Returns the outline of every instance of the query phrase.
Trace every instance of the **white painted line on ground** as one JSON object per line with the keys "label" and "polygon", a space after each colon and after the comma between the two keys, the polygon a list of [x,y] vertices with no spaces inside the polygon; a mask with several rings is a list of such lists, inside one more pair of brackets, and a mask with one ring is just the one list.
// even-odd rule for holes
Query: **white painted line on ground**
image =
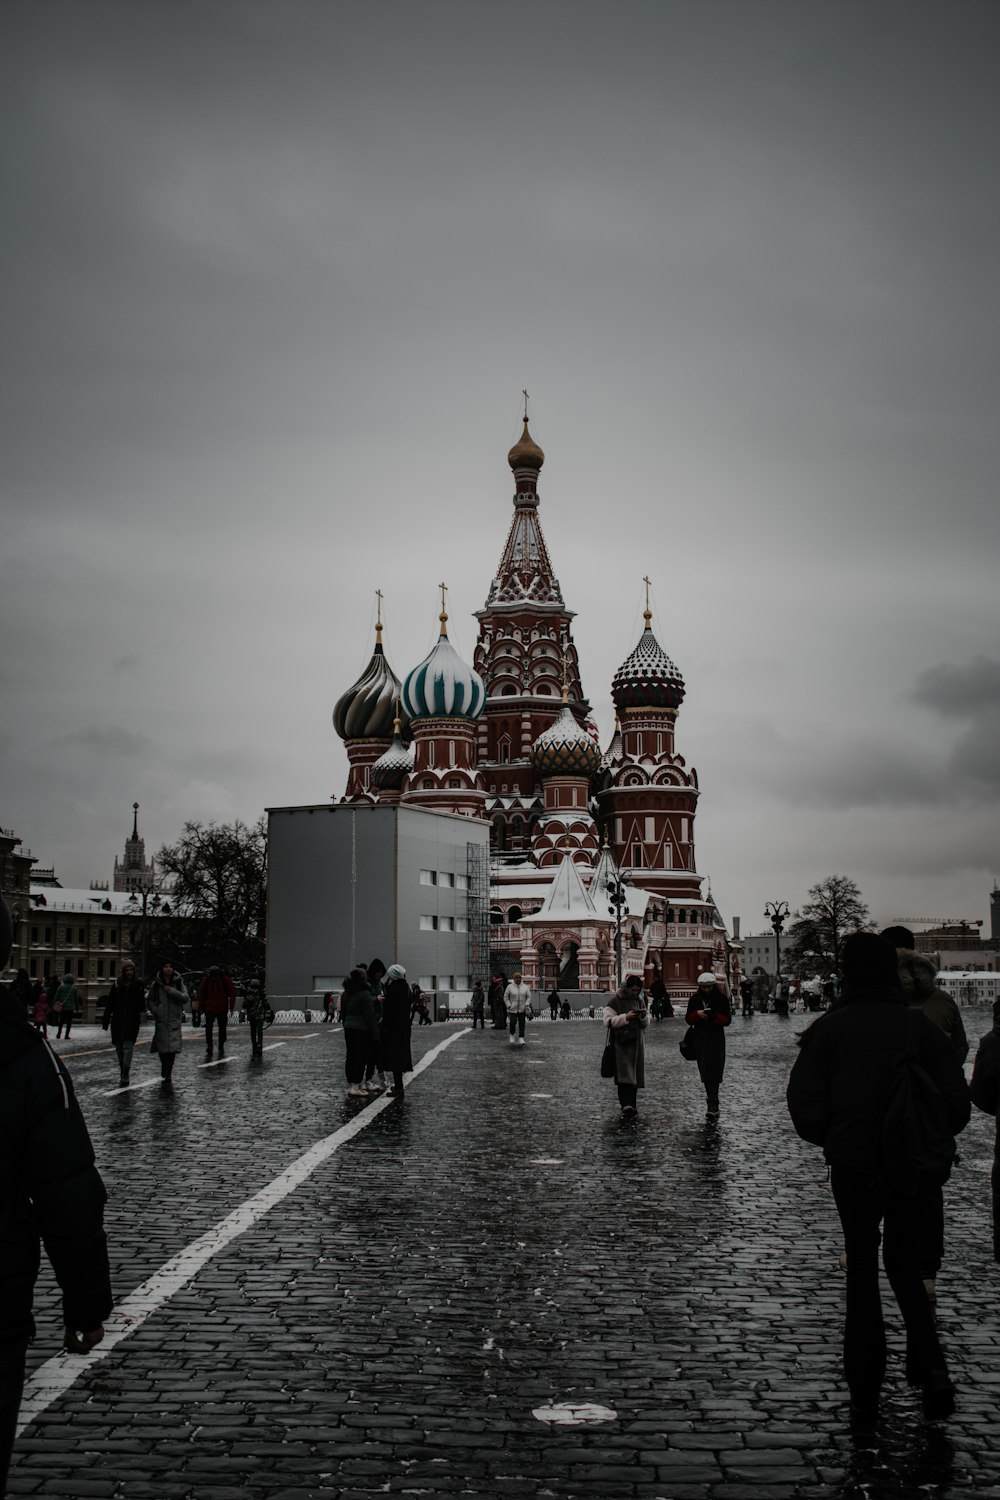
{"label": "white painted line on ground", "polygon": [[[123,1300],[105,1322],[105,1340],[86,1356],[61,1353],[43,1363],[26,1383],[18,1420],[17,1435],[52,1403],[60,1398],[81,1376],[106,1356],[199,1273],[203,1266],[304,1183],[339,1147],[360,1133],[380,1112],[396,1104],[396,1098],[387,1095],[371,1100],[350,1122],[309,1148],[281,1174],[167,1262]],[[455,1041],[468,1032],[468,1027],[449,1036],[423,1056],[411,1073],[411,1080],[427,1069]]]}
{"label": "white painted line on ground", "polygon": [[282,1047],[288,1044],[284,1041],[279,1041],[267,1045],[262,1048],[263,1051],[274,1050],[275,1048]]}
{"label": "white painted line on ground", "polygon": [[106,1098],[136,1090],[150,1087],[162,1081],[160,1077],[156,1077],[140,1082],[134,1085],[129,1085],[103,1091]]}
{"label": "white painted line on ground", "polygon": [[199,1068],[204,1069],[226,1064],[234,1060],[233,1054],[197,1065]]}

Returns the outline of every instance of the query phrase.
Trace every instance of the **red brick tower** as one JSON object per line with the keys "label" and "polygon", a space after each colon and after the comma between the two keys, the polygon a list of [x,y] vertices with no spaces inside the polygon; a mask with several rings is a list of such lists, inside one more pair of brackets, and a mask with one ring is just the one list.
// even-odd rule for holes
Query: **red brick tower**
{"label": "red brick tower", "polygon": [[544,805],[531,755],[532,745],[560,714],[563,660],[565,656],[570,710],[578,722],[585,720],[591,708],[583,696],[577,655],[570,628],[574,613],[566,608],[539,524],[537,480],[545,455],[530,436],[526,414],[522,436],[507,456],[515,478],[514,518],[485,606],[475,613],[481,627],[473,661],[486,686],[486,708],[478,728],[478,763],[487,794],[486,815],[492,819],[494,848],[528,855],[533,832]]}

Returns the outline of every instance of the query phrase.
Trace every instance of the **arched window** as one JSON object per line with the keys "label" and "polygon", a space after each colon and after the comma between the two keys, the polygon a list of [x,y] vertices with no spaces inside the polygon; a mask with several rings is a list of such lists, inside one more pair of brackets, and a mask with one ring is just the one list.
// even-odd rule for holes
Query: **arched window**
{"label": "arched window", "polygon": [[516,815],[511,822],[511,833],[512,841],[515,846],[519,846],[523,843],[524,833],[524,821],[522,817]]}
{"label": "arched window", "polygon": [[421,784],[422,788],[428,790],[432,790],[435,784],[432,778],[424,778]]}
{"label": "arched window", "polygon": [[507,911],[507,920],[510,925],[514,925],[520,922],[522,915],[522,908],[516,904],[512,904]]}

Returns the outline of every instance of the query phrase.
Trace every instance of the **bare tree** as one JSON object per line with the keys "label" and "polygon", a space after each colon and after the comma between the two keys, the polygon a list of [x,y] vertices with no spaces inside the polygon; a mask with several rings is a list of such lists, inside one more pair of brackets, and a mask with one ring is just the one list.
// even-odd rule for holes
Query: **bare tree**
{"label": "bare tree", "polygon": [[840,974],[843,944],[847,936],[856,931],[871,931],[873,926],[868,908],[856,883],[847,876],[831,874],[810,888],[807,901],[794,913],[789,931],[789,957],[796,966],[802,966],[807,954],[814,954],[817,960],[824,959]]}
{"label": "bare tree", "polygon": [[173,956],[184,970],[203,970],[215,962],[245,980],[263,977],[266,930],[267,840],[264,816],[251,826],[238,820],[231,824],[187,822],[177,843],[162,846],[157,857],[160,871],[171,880],[170,899],[179,922],[174,923],[173,943],[177,951]]}

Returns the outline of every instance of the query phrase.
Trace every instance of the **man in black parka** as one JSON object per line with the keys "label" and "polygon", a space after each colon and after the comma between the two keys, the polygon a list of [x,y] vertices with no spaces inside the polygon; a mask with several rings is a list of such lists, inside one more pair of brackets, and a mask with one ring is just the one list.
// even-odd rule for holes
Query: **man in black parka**
{"label": "man in black parka", "polygon": [[993,1029],[980,1039],[971,1084],[971,1098],[977,1108],[996,1118],[997,1126],[992,1173],[993,1246],[995,1259],[1000,1263],[1000,999],[993,1006]]}
{"label": "man in black parka", "polygon": [[[103,1216],[106,1194],[69,1074],[41,1036],[27,1021],[22,1007],[0,985],[0,1491],[4,1492],[24,1380],[26,1349],[35,1332],[32,1314],[33,1291],[40,1264],[40,1245],[43,1241],[62,1293],[66,1349],[84,1354],[103,1338],[103,1321],[113,1306]],[[4,966],[12,944],[9,911],[0,899],[0,969]]]}
{"label": "man in black parka", "polygon": [[884,1267],[906,1327],[906,1375],[909,1382],[921,1385],[924,1413],[931,1418],[948,1417],[954,1409],[954,1393],[914,1252],[928,1184],[919,1181],[915,1194],[889,1194],[879,1183],[879,1126],[896,1060],[907,1046],[942,1095],[952,1135],[963,1130],[972,1112],[962,1067],[944,1034],[918,1010],[907,1006],[899,981],[895,949],[886,940],[869,933],[855,933],[844,943],[842,996],[804,1032],[788,1085],[787,1103],[797,1133],[822,1148],[831,1168],[831,1186],[843,1229],[847,1257],[844,1368],[854,1418],[865,1422],[875,1417],[887,1356],[878,1278],[880,1223]]}

